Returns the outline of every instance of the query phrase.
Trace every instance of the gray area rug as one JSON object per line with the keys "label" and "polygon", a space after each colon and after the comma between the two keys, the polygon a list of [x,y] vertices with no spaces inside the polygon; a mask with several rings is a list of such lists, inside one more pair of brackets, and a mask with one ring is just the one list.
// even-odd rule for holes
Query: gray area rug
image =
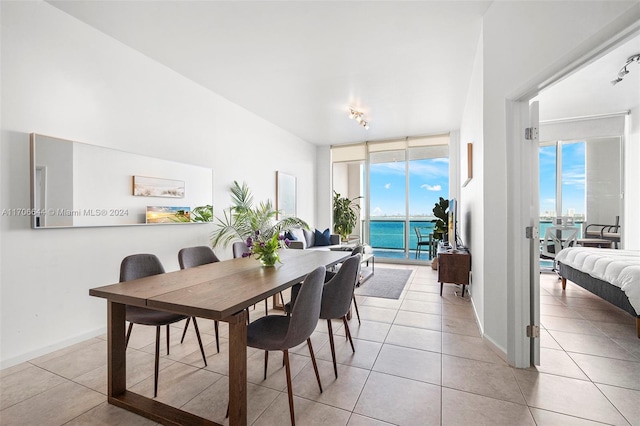
{"label": "gray area rug", "polygon": [[[358,295],[394,299],[399,298],[414,269],[399,269],[383,268],[377,267],[374,274],[357,288],[356,287],[355,294]],[[369,268],[363,268],[364,273]]]}

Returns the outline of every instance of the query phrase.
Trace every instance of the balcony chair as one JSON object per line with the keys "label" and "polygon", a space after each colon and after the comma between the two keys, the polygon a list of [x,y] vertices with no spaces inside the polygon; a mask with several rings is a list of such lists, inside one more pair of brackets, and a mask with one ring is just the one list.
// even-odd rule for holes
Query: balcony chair
{"label": "balcony chair", "polygon": [[555,226],[553,227],[548,227],[545,232],[544,238],[541,247],[540,259],[553,260],[553,265],[551,271],[557,273],[558,271],[555,259],[557,253],[564,248],[575,246],[577,243],[578,228],[572,227]]}
{"label": "balcony chair", "polygon": [[[129,324],[125,342],[125,349],[126,349],[132,330],[134,324],[156,326],[155,362],[154,379],[154,397],[157,396],[159,366],[160,330],[161,326],[166,325],[167,356],[169,354],[170,342],[170,332],[169,325],[188,318],[190,316],[155,310],[136,306],[126,305],[126,313],[125,317]],[[126,282],[149,276],[163,274],[165,271],[159,259],[154,254],[136,254],[125,257],[121,263],[120,272],[120,282]],[[205,366],[207,366],[206,358],[196,320],[194,316],[193,321],[198,341]]]}
{"label": "balcony chair", "polygon": [[[219,262],[220,261],[211,248],[207,246],[195,246],[181,249],[178,254],[178,259],[181,270],[207,264]],[[219,342],[219,321],[214,321],[214,326],[217,352],[220,353]],[[181,344],[183,341],[191,318],[188,318],[182,335]]]}
{"label": "balcony chair", "polygon": [[615,220],[615,224],[611,225],[601,224],[590,224],[585,227],[584,234],[584,238],[589,238],[602,239],[611,241],[616,249],[617,249],[620,242],[620,227],[619,222],[620,216],[616,216]]}
{"label": "balcony chair", "polygon": [[426,246],[429,250],[429,258],[433,258],[434,248],[434,243],[432,233],[427,236],[423,235],[420,230],[420,227],[414,227],[415,232],[417,237],[416,254],[416,259],[419,259],[421,252],[422,247]]}

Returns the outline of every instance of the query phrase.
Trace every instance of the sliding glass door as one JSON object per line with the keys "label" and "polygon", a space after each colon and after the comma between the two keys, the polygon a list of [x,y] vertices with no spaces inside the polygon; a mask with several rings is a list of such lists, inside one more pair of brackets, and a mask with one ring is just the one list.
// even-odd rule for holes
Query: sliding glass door
{"label": "sliding glass door", "polygon": [[546,228],[557,223],[568,224],[579,228],[578,238],[582,238],[585,227],[591,223],[614,224],[622,211],[621,194],[621,138],[615,137],[573,141],[558,141],[542,143],[539,150],[540,225],[540,236],[544,235]]}
{"label": "sliding glass door", "polygon": [[401,259],[406,257],[407,185],[407,175],[406,154],[405,150],[373,152],[369,157],[369,184],[370,192],[369,241],[377,256]]}
{"label": "sliding glass door", "polygon": [[[449,172],[448,145],[436,145],[432,146],[409,147],[405,149],[371,152],[369,156],[369,179],[370,195],[369,240],[378,258],[397,259],[430,260],[435,246],[432,234],[433,230],[433,219],[432,210],[439,197],[448,198],[449,190]],[[420,245],[420,252],[418,252],[418,241],[425,243]]]}

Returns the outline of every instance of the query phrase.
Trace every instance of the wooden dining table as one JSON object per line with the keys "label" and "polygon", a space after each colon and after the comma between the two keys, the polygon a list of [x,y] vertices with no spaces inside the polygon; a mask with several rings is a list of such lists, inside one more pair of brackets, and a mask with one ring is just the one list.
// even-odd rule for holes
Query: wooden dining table
{"label": "wooden dining table", "polygon": [[107,299],[107,348],[108,402],[163,424],[174,425],[213,425],[217,423],[126,389],[125,318],[125,306],[130,305],[227,322],[229,327],[229,425],[247,425],[247,317],[246,308],[288,288],[304,279],[308,273],[320,266],[330,267],[345,260],[351,254],[347,252],[290,249],[280,252],[282,262],[273,267],[265,267],[253,258],[239,258],[90,289],[89,295]]}

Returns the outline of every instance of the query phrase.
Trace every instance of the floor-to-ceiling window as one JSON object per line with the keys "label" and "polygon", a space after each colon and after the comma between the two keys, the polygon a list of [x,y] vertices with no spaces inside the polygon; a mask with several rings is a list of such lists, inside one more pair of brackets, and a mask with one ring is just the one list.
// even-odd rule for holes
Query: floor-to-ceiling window
{"label": "floor-to-ceiling window", "polygon": [[[449,195],[449,135],[408,138],[389,141],[370,142],[365,144],[343,147],[332,147],[333,165],[333,190],[346,191],[349,197],[361,196],[361,228],[360,240],[371,245],[377,257],[396,261],[411,260],[429,261],[432,254],[427,246],[422,245],[419,257],[417,251],[419,238],[428,242],[433,230],[433,207],[440,197],[447,199]],[[420,238],[416,228],[420,231]]]}
{"label": "floor-to-ceiling window", "polygon": [[[540,235],[542,239],[548,227],[558,225],[578,228],[577,238],[582,239],[585,228],[590,224],[615,224],[619,217],[621,210],[621,139],[617,137],[570,141],[542,142],[539,151],[540,224]],[[552,262],[542,260],[542,266],[549,267]]]}
{"label": "floor-to-ceiling window", "polygon": [[[583,237],[585,229],[591,224],[620,224],[619,232],[624,238],[624,178],[624,156],[623,143],[628,116],[626,112],[610,114],[543,121],[540,124],[539,177],[540,203],[540,237],[544,236],[547,227],[562,219],[572,221],[579,230],[579,238]],[[619,247],[625,246],[623,237]]]}
{"label": "floor-to-ceiling window", "polygon": [[552,225],[559,219],[565,218],[565,222],[572,222],[578,227],[584,222],[586,215],[586,197],[585,184],[586,172],[585,141],[568,142],[558,141],[550,143],[541,144],[539,154],[540,220],[540,234],[544,235],[545,228]]}

